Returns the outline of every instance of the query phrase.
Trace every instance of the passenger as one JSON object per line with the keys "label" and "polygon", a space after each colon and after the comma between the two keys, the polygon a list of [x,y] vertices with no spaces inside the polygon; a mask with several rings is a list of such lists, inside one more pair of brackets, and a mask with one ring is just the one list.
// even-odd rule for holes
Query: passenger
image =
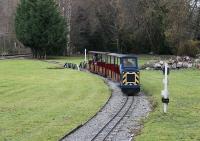
{"label": "passenger", "polygon": [[98,62],[99,58],[98,60],[98,54],[94,54],[94,60],[93,58],[94,62]]}
{"label": "passenger", "polygon": [[124,65],[124,67],[132,67],[136,65],[132,64],[134,63],[128,60],[130,59],[124,59],[123,63]]}
{"label": "passenger", "polygon": [[96,52],[93,57],[93,63],[96,65],[99,60],[98,55]]}
{"label": "passenger", "polygon": [[92,57],[92,61],[95,62],[98,60],[98,54],[94,54]]}

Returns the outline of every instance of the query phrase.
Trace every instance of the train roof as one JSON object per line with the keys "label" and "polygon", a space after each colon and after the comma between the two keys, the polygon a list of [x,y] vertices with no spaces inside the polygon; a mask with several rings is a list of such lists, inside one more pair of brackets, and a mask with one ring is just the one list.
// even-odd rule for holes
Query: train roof
{"label": "train roof", "polygon": [[120,54],[114,53],[110,53],[106,55],[111,56],[122,58],[131,57],[138,57],[136,55],[132,54]]}
{"label": "train roof", "polygon": [[90,54],[101,54],[111,56],[122,58],[129,57],[138,57],[136,55],[132,54],[123,54],[113,53],[107,52],[93,51],[89,51]]}

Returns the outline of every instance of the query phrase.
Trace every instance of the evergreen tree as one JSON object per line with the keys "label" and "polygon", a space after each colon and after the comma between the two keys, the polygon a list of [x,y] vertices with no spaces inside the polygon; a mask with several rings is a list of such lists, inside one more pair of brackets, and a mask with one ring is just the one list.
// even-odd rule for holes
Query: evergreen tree
{"label": "evergreen tree", "polygon": [[67,34],[66,23],[63,17],[61,16],[57,6],[54,0],[21,0],[19,5],[18,5],[16,14],[15,23],[16,35],[19,41],[21,41],[25,46],[30,47],[32,51],[35,58],[46,58],[46,54],[49,53],[54,53],[63,52],[65,47],[66,47],[67,41]]}

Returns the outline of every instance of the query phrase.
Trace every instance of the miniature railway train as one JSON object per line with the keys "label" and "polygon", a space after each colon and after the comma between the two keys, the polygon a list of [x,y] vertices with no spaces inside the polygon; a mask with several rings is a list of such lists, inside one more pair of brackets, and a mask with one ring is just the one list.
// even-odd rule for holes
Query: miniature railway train
{"label": "miniature railway train", "polygon": [[140,91],[140,74],[138,64],[138,59],[135,55],[125,54],[119,54],[106,52],[90,51],[88,57],[88,64],[87,68],[90,72],[95,73],[108,78],[112,80],[120,83],[120,86],[123,92],[129,93],[138,92]]}

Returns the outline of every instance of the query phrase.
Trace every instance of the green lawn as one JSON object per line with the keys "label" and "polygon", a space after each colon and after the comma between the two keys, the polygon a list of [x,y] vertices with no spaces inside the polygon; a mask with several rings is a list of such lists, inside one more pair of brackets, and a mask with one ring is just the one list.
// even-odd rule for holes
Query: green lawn
{"label": "green lawn", "polygon": [[0,141],[47,141],[45,140],[53,141],[57,140],[81,123],[84,122],[97,112],[100,108],[107,100],[110,94],[109,88],[104,83],[101,79],[91,74],[65,69],[47,69],[53,65],[41,61],[21,60],[5,60],[0,62]]}
{"label": "green lawn", "polygon": [[156,107],[147,120],[145,120],[144,128],[141,133],[136,139],[136,141],[200,141],[200,82],[200,70],[181,70],[179,71],[172,71],[170,75],[169,81],[170,97],[169,109],[167,114],[163,114],[162,108],[161,97],[161,91],[163,88],[162,80],[163,78],[161,71],[142,71],[141,74],[142,87],[146,93],[152,96],[153,102]]}

